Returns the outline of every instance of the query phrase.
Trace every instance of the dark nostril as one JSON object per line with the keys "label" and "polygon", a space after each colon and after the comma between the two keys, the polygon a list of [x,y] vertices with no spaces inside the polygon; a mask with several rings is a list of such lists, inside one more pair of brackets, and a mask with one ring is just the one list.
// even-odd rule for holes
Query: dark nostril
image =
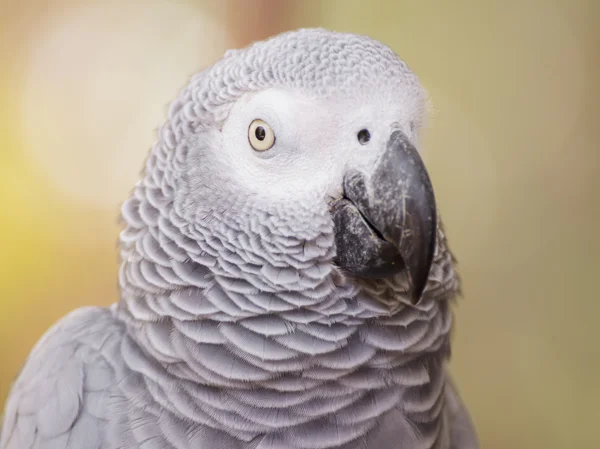
{"label": "dark nostril", "polygon": [[358,140],[361,145],[363,145],[367,144],[370,140],[371,136],[370,132],[367,129],[363,129],[358,132],[357,137]]}

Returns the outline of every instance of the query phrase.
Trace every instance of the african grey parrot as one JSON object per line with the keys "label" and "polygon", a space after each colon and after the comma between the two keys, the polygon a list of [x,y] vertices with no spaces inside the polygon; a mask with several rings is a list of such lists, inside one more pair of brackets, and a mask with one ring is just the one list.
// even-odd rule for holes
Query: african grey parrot
{"label": "african grey parrot", "polygon": [[427,101],[417,78],[390,48],[370,38],[318,29],[305,29],[283,34],[241,50],[229,51],[218,63],[194,76],[171,106],[139,182],[121,210],[126,227],[121,234],[120,301],[109,308],[89,307],[75,310],[52,327],[36,345],[14,385],[6,407],[0,449],[326,449],[473,449],[478,446],[473,425],[447,373],[452,323],[451,303],[460,287],[437,211],[431,182],[416,148]]}

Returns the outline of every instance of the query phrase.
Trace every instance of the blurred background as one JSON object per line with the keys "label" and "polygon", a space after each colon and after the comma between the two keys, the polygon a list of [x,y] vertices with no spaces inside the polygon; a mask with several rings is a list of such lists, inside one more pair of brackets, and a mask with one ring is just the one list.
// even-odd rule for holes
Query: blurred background
{"label": "blurred background", "polygon": [[600,179],[600,2],[594,0],[454,1],[202,1],[149,0],[139,1],[0,0],[0,406],[29,350],[52,323],[75,307],[94,304],[107,305],[117,300],[117,247],[119,205],[134,184],[169,103],[194,73],[217,60],[225,50],[290,29],[317,26],[369,35],[388,44],[415,70],[431,94],[434,109],[424,140],[427,161],[464,284],[464,297],[458,304],[452,368],[486,449],[599,447],[600,347],[597,324],[600,317],[600,248],[598,234]]}

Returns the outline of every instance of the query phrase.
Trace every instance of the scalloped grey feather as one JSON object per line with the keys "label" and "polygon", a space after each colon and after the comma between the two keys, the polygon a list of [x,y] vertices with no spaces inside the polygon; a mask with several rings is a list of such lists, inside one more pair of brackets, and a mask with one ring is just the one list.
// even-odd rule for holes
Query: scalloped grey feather
{"label": "scalloped grey feather", "polygon": [[451,302],[459,290],[459,280],[440,224],[432,269],[421,302],[413,307],[406,299],[408,284],[404,272],[383,280],[349,278],[334,262],[336,251],[332,224],[327,207],[315,207],[315,201],[270,204],[256,199],[211,155],[233,106],[246,94],[273,88],[295,90],[316,97],[351,94],[360,84],[376,85],[387,92],[396,92],[409,112],[398,118],[405,129],[420,125],[427,100],[415,74],[386,46],[366,37],[314,29],[286,33],[242,50],[229,51],[221,61],[195,76],[172,105],[148,159],[143,176],[122,208],[120,301],[110,308],[82,308],[61,319],[35,346],[17,380],[7,402],[0,442],[0,449],[106,449],[110,448],[179,449],[476,449],[477,441],[469,417],[447,375],[446,362],[450,354]]}

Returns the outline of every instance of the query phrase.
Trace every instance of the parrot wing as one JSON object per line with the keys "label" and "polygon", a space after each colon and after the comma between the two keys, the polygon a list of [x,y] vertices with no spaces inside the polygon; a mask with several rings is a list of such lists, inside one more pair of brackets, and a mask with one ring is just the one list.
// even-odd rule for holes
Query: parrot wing
{"label": "parrot wing", "polygon": [[447,374],[446,391],[446,403],[450,432],[450,449],[479,449],[479,444],[473,423],[469,414],[459,395],[456,387],[449,374]]}
{"label": "parrot wing", "polygon": [[104,418],[105,405],[109,395],[107,389],[114,380],[113,370],[102,353],[108,345],[118,344],[121,328],[114,322],[108,309],[90,307],[76,310],[62,319],[47,332],[38,343],[27,360],[13,387],[7,402],[0,438],[0,449],[30,449],[34,448],[79,449],[96,449],[101,447],[100,427]]}

